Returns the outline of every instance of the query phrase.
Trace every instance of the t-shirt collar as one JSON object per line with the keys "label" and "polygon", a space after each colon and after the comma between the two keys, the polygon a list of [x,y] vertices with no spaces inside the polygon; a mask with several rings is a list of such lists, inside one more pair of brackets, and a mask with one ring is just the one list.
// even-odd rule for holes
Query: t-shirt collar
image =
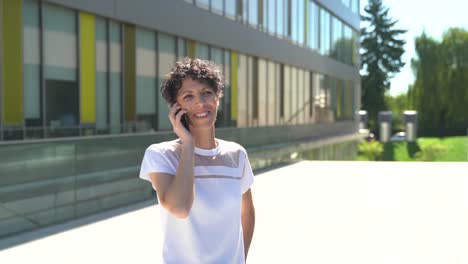
{"label": "t-shirt collar", "polygon": [[215,139],[216,143],[216,148],[210,149],[203,149],[195,147],[194,148],[194,152],[199,155],[209,156],[213,156],[218,154],[219,152],[220,145],[220,141],[217,139]]}

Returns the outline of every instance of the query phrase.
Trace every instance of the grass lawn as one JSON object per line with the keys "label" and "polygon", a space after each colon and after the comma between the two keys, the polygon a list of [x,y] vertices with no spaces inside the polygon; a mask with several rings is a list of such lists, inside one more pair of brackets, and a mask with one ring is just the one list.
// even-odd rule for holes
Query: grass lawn
{"label": "grass lawn", "polygon": [[[468,161],[468,136],[460,136],[458,137],[434,138],[419,138],[416,143],[398,142],[390,142],[383,145],[383,151],[378,160],[395,161]],[[357,160],[369,160],[368,156],[361,152],[358,155]],[[360,144],[368,144],[368,142],[363,142]]]}

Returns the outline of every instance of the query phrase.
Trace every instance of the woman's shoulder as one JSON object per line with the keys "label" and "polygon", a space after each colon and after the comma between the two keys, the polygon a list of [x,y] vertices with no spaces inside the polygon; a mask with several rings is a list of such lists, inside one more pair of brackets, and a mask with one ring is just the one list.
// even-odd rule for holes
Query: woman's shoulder
{"label": "woman's shoulder", "polygon": [[218,139],[216,139],[219,143],[219,144],[223,149],[233,151],[240,151],[246,154],[247,153],[246,149],[243,146],[238,143],[233,141],[229,141],[216,138]]}
{"label": "woman's shoulder", "polygon": [[158,152],[162,153],[175,152],[179,149],[181,144],[179,139],[174,139],[176,140],[167,141],[151,144],[151,145],[147,147],[147,151]]}

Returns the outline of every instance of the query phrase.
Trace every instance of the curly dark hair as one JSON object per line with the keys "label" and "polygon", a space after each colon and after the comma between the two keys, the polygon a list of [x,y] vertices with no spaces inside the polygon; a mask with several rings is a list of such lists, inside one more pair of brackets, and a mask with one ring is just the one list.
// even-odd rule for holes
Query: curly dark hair
{"label": "curly dark hair", "polygon": [[166,78],[161,86],[161,93],[163,97],[171,106],[175,104],[178,92],[182,85],[183,80],[187,78],[191,78],[207,85],[212,88],[218,98],[222,98],[224,88],[223,77],[220,69],[212,62],[207,60],[199,59],[184,58],[184,59],[177,61],[174,65],[170,73],[166,75]]}

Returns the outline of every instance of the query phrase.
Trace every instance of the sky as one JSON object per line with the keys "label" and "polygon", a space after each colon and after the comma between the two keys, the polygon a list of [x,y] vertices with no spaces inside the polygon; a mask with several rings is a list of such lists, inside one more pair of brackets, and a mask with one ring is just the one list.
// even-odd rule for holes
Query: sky
{"label": "sky", "polygon": [[[405,51],[402,58],[406,65],[395,76],[391,81],[390,95],[394,96],[406,92],[409,85],[414,82],[414,75],[411,69],[411,59],[416,57],[414,43],[414,39],[422,34],[424,29],[426,34],[435,39],[440,40],[444,32],[451,27],[462,27],[468,30],[468,0],[446,0],[442,1],[438,0],[382,0],[384,6],[389,8],[389,16],[398,22],[395,27],[399,29],[406,29],[409,31],[401,36],[402,39],[406,40]],[[361,14],[363,11],[368,2],[367,0],[360,0]]]}

